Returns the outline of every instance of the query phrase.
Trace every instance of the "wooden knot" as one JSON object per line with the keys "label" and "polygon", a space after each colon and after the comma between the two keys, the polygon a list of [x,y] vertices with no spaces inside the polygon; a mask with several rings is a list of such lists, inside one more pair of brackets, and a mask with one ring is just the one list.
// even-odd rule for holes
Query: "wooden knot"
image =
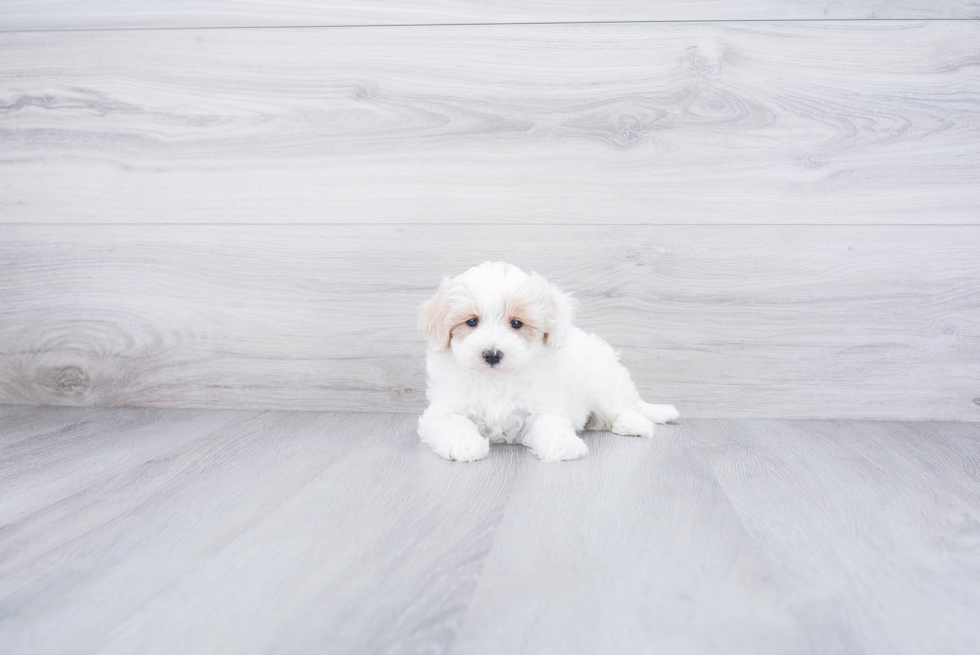
{"label": "wooden knot", "polygon": [[65,396],[78,394],[85,391],[90,385],[90,378],[82,369],[76,366],[69,366],[61,368],[49,370],[47,375],[42,376],[41,384],[53,390],[57,393]]}

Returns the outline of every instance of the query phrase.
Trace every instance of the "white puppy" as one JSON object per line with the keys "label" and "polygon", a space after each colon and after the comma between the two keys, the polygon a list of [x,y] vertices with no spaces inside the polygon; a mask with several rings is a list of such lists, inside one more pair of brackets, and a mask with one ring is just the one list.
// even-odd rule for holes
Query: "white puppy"
{"label": "white puppy", "polygon": [[435,296],[422,307],[420,323],[430,345],[427,356],[427,397],[430,404],[420,418],[418,431],[422,441],[447,460],[473,461],[488,456],[490,442],[524,443],[543,461],[572,460],[587,455],[588,447],[575,433],[585,428],[608,430],[623,435],[652,436],[655,423],[663,423],[679,417],[673,405],[653,405],[641,401],[629,374],[610,345],[594,334],[587,334],[572,325],[574,300],[534,272],[530,276],[514,266],[498,262],[487,262],[451,279],[445,278]]}

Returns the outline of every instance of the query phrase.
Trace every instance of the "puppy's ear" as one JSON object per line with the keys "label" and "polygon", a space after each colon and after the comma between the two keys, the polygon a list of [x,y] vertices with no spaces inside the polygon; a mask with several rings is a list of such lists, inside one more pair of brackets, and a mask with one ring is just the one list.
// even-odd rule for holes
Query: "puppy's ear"
{"label": "puppy's ear", "polygon": [[450,346],[451,328],[448,318],[451,306],[452,296],[456,283],[446,276],[442,282],[435,296],[422,305],[419,323],[431,347],[437,349],[446,349]]}
{"label": "puppy's ear", "polygon": [[545,330],[544,341],[550,346],[556,348],[563,346],[573,325],[573,320],[577,302],[570,294],[562,292],[560,288],[548,282],[536,273],[532,273],[532,277],[535,283],[540,288],[545,299],[545,303],[548,308],[548,316],[545,322]]}

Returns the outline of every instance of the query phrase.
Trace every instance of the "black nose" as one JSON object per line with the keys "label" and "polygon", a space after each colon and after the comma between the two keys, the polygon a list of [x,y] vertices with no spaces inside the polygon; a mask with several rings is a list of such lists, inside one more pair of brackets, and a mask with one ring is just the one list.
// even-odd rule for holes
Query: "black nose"
{"label": "black nose", "polygon": [[500,362],[503,357],[503,353],[496,349],[489,349],[483,352],[483,356],[484,360],[490,365],[493,366]]}

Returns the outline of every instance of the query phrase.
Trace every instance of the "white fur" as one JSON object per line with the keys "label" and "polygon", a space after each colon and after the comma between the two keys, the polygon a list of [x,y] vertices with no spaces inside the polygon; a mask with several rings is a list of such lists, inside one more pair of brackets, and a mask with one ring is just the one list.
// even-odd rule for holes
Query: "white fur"
{"label": "white fur", "polygon": [[[516,267],[498,262],[487,262],[451,279],[445,279],[435,297],[423,307],[421,321],[430,345],[427,356],[429,406],[419,420],[418,435],[442,458],[471,462],[488,456],[490,442],[522,443],[544,461],[572,460],[587,455],[588,447],[575,433],[585,428],[610,430],[618,434],[651,437],[656,423],[665,423],[679,417],[673,405],[653,405],[641,401],[629,374],[610,345],[594,334],[587,334],[572,325],[574,300],[536,274],[528,275]],[[492,348],[504,353],[500,362],[492,366],[482,356]],[[480,321],[474,329],[463,324],[471,317]],[[525,324],[516,330],[510,323],[516,318]],[[516,305],[521,316],[512,315]]]}

